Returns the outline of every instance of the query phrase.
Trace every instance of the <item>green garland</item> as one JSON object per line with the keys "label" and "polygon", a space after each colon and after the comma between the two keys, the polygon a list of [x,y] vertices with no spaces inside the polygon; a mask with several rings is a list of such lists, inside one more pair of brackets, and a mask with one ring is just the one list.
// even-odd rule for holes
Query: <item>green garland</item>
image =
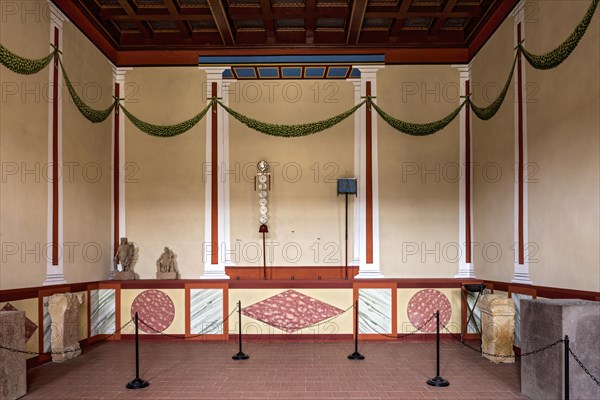
{"label": "green garland", "polygon": [[209,104],[198,114],[190,119],[180,123],[172,125],[156,125],[145,122],[132,115],[124,106],[119,103],[120,108],[134,125],[141,131],[153,136],[160,137],[173,137],[182,134],[191,129],[204,117],[213,104],[215,100],[211,100]]}
{"label": "green garland", "polygon": [[235,111],[218,101],[218,104],[222,107],[232,116],[243,124],[250,128],[268,135],[280,137],[298,137],[310,135],[327,129],[341,122],[350,116],[366,102],[365,100],[348,110],[340,114],[325,120],[310,123],[293,125],[277,124],[273,124],[259,121],[243,115]]}
{"label": "green garland", "polygon": [[74,88],[68,76],[60,58],[59,57],[59,62],[65,82],[71,97],[76,106],[83,116],[91,122],[94,123],[98,123],[102,122],[107,119],[110,115],[116,104],[117,100],[114,101],[107,109],[103,110],[96,110],[90,107],[79,97]]}
{"label": "green garland", "polygon": [[541,55],[535,55],[529,52],[521,45],[519,45],[523,55],[533,68],[544,70],[555,68],[568,58],[575,49],[587,30],[600,0],[593,0],[585,15],[572,33],[566,40],[553,50]]}
{"label": "green garland", "polygon": [[23,75],[29,75],[37,73],[46,67],[54,57],[56,51],[54,51],[44,58],[38,59],[30,59],[18,56],[10,51],[0,44],[0,64],[3,65],[15,73]]}
{"label": "green garland", "polygon": [[474,113],[479,119],[484,120],[488,120],[492,118],[498,111],[503,103],[503,102],[510,87],[510,83],[512,79],[514,72],[518,56],[518,51],[517,51],[508,77],[501,92],[494,102],[491,103],[488,107],[482,108],[475,105],[469,97],[468,101]]}
{"label": "green garland", "polygon": [[461,103],[457,108],[444,118],[434,122],[421,124],[405,122],[394,118],[385,112],[369,99],[370,103],[383,120],[389,124],[390,126],[399,131],[412,136],[425,136],[433,134],[443,129],[457,116],[465,104],[466,100]]}

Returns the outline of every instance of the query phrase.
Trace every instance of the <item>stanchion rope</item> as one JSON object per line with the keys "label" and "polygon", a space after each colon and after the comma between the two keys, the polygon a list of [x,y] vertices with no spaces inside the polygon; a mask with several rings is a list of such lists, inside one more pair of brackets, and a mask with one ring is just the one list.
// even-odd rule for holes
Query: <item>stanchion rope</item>
{"label": "stanchion rope", "polygon": [[[42,353],[22,350],[10,348],[2,345],[0,345],[0,349],[1,349],[16,353],[32,355],[59,355],[66,354],[82,350],[81,348],[55,352]],[[93,342],[92,344],[95,344],[103,342],[111,338],[119,333],[130,324],[134,321],[131,318],[130,320],[113,333],[104,338]]]}
{"label": "stanchion rope", "polygon": [[593,375],[591,373],[583,364],[580,360],[575,354],[572,350],[573,349],[569,348],[569,351],[571,355],[578,364],[589,377],[599,386],[600,386],[600,381]]}
{"label": "stanchion rope", "polygon": [[442,327],[448,333],[462,346],[466,347],[471,350],[477,353],[493,357],[502,358],[519,358],[528,356],[542,352],[551,348],[555,346],[560,343],[564,343],[565,339],[559,339],[554,342],[535,350],[517,355],[495,354],[484,352],[481,348],[477,349],[471,346],[460,339],[454,333],[450,332],[446,326]]}
{"label": "stanchion rope", "polygon": [[389,338],[395,339],[399,339],[407,337],[412,335],[415,334],[420,331],[430,322],[435,318],[435,314],[432,314],[428,320],[423,323],[413,331],[399,335],[392,335],[380,332],[377,332],[375,328],[376,327],[371,327],[376,331],[375,333],[375,334]]}

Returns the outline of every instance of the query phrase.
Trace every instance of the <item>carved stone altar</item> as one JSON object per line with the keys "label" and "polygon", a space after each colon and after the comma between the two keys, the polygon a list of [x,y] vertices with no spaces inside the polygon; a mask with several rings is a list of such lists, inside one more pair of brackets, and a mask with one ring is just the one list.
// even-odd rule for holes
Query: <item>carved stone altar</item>
{"label": "carved stone altar", "polygon": [[[12,400],[17,399],[25,395],[27,390],[26,379],[26,356],[23,354],[0,349],[0,399]],[[26,320],[24,311],[2,311],[0,314],[0,345],[9,348],[19,350],[25,350],[26,337],[25,330],[25,322]]]}
{"label": "carved stone altar", "polygon": [[[600,302],[572,299],[536,299],[532,300],[521,300],[521,352],[529,352],[543,347],[569,335],[570,349],[576,354],[591,373],[597,376],[600,369],[600,354],[598,347],[600,336],[598,329],[600,325]],[[564,348],[562,343],[544,351],[521,359],[521,392],[533,399],[562,399],[564,392],[563,382]],[[571,356],[570,361],[570,399],[600,399],[600,388],[584,372]]]}
{"label": "carved stone altar", "polygon": [[481,312],[482,340],[482,351],[485,353],[507,356],[508,357],[497,357],[481,354],[486,358],[496,363],[515,363],[513,347],[514,342],[515,316],[515,307],[513,299],[508,298],[505,296],[490,294],[482,295],[479,301],[478,306]]}
{"label": "carved stone altar", "polygon": [[63,362],[76,357],[81,354],[81,351],[78,338],[79,326],[79,306],[84,303],[84,294],[62,293],[50,296],[48,306],[49,315],[50,313],[52,334],[51,338],[52,358],[53,362]]}

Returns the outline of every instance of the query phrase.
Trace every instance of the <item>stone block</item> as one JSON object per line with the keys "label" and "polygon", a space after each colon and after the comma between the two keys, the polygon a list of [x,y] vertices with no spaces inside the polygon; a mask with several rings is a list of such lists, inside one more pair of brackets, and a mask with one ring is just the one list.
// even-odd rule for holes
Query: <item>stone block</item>
{"label": "stone block", "polygon": [[[564,299],[548,300],[535,299],[521,301],[521,353],[529,352],[543,347],[568,335],[571,348],[593,375],[600,377],[600,303],[575,299]],[[521,358],[521,392],[533,399],[561,399],[564,395],[564,345],[561,343],[545,351]],[[569,365],[569,391],[571,399],[600,399],[600,389],[570,356]]]}
{"label": "stone block", "polygon": [[[515,306],[513,300],[505,296],[490,294],[481,296],[478,305],[481,312],[482,340],[482,351],[487,354],[482,354],[482,356],[496,363],[514,363],[515,360],[513,347],[515,334],[514,335],[515,321]],[[497,355],[493,356],[489,354]]]}
{"label": "stone block", "polygon": [[[0,398],[4,400],[12,400],[17,399],[25,395],[27,390],[26,379],[26,354],[14,352],[4,349],[0,349]],[[25,325],[26,318],[24,311],[2,311],[0,314],[0,345],[7,348],[24,351],[26,342]]]}

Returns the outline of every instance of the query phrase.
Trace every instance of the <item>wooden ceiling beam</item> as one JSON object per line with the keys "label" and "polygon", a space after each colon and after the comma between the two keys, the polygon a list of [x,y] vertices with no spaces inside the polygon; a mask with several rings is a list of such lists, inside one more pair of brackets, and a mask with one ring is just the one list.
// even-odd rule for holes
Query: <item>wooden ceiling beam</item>
{"label": "wooden ceiling beam", "polygon": [[445,16],[438,17],[435,22],[431,27],[429,33],[432,35],[437,35],[445,24],[446,20],[454,8],[458,0],[447,0],[443,12]]}
{"label": "wooden ceiling beam", "polygon": [[307,44],[314,44],[314,39],[316,23],[316,0],[306,0],[305,5],[306,15],[304,21],[305,21],[306,39]]}
{"label": "wooden ceiling beam", "polygon": [[413,11],[409,13],[405,14],[398,12],[366,12],[364,16],[366,18],[400,18],[404,19],[409,18],[435,18],[442,17],[453,18],[455,17],[476,18],[480,16],[480,11],[477,9],[473,9],[468,11],[461,11],[451,12],[448,16],[444,15],[443,11],[431,12],[425,12]]}
{"label": "wooden ceiling beam", "polygon": [[[135,11],[131,5],[128,0],[118,0],[119,5],[120,5],[127,14],[129,16],[135,16],[136,12]],[[141,21],[135,21],[135,23],[138,29],[143,35],[147,37],[151,37],[153,33],[151,29],[145,24]]]}
{"label": "wooden ceiling beam", "polygon": [[347,37],[346,44],[351,45],[357,44],[360,36],[360,32],[362,27],[365,16],[368,0],[356,0],[353,5],[348,26],[348,32]]}
{"label": "wooden ceiling beam", "polygon": [[208,0],[209,7],[212,13],[216,25],[222,38],[224,45],[235,45],[235,40],[232,29],[229,23],[227,15],[224,8],[223,3],[219,0]]}
{"label": "wooden ceiling beam", "polygon": [[271,0],[261,0],[261,5],[262,17],[264,25],[266,32],[267,44],[275,44],[275,27],[274,20],[271,7]]}
{"label": "wooden ceiling beam", "polygon": [[[186,22],[180,20],[176,20],[176,24],[178,28],[184,37],[188,37],[188,39],[191,35],[191,30]],[[167,8],[169,12],[170,16],[175,16],[179,15],[179,12],[173,0],[163,0],[163,2]]]}
{"label": "wooden ceiling beam", "polygon": [[214,20],[212,14],[200,15],[151,15],[137,15],[133,16],[125,15],[115,15],[104,18],[108,20],[119,21],[131,22],[146,21],[203,21]]}
{"label": "wooden ceiling beam", "polygon": [[399,14],[396,18],[391,28],[390,33],[390,42],[396,42],[399,34],[404,24],[404,21],[411,5],[412,0],[404,0],[400,6],[399,10]]}

